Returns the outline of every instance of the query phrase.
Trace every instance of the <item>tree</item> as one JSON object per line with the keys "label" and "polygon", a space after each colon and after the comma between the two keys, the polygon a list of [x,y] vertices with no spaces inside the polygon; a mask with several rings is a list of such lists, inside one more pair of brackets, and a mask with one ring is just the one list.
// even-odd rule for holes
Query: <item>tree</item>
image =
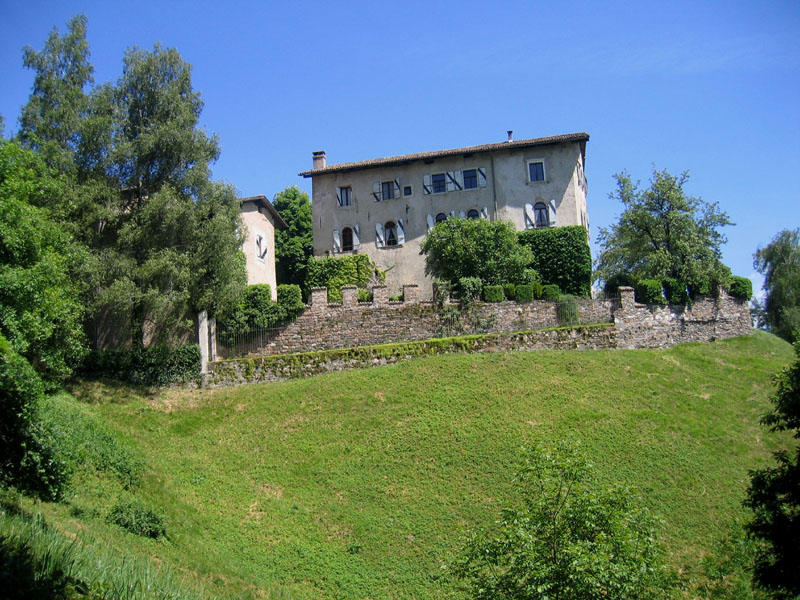
{"label": "tree", "polygon": [[461,557],[453,566],[455,576],[469,581],[474,599],[557,600],[655,599],[668,596],[671,584],[664,567],[662,553],[655,539],[656,522],[627,489],[601,490],[592,478],[591,467],[575,446],[563,443],[553,451],[537,448],[523,451],[521,464],[514,480],[519,502],[503,510],[495,528],[488,534],[472,534]]}
{"label": "tree", "polygon": [[277,279],[281,284],[295,284],[304,287],[308,260],[313,254],[313,229],[311,204],[307,193],[302,191],[296,186],[287,186],[284,190],[274,196],[273,205],[289,227],[285,230],[275,229],[275,244]]}
{"label": "tree", "polygon": [[[774,453],[777,466],[752,471],[745,504],[753,510],[753,516],[747,527],[750,534],[763,543],[757,552],[754,578],[759,585],[769,590],[775,598],[788,600],[800,596],[800,490],[800,442],[791,453],[785,450]],[[800,340],[794,343],[796,359],[791,366],[783,370],[776,379],[777,391],[773,399],[773,410],[762,418],[762,423],[769,426],[770,431],[791,431],[795,440],[800,440]]]}
{"label": "tree", "polygon": [[767,327],[774,333],[791,342],[800,331],[800,229],[784,230],[777,234],[766,247],[758,249],[754,256],[754,268],[765,277],[764,286],[766,296],[763,302],[756,305],[760,324]]}
{"label": "tree", "polygon": [[640,190],[627,173],[616,174],[617,190],[609,197],[621,201],[624,209],[617,224],[607,229],[601,227],[598,239],[601,249],[597,262],[596,275],[605,282],[623,276],[631,276],[636,279],[662,280],[672,278],[685,283],[693,292],[706,293],[712,283],[725,281],[730,274],[729,270],[721,261],[721,246],[727,239],[718,229],[732,224],[725,212],[720,211],[717,203],[708,203],[699,198],[687,196],[683,188],[689,177],[687,171],[676,177],[667,172],[654,170],[649,189]]}
{"label": "tree", "polygon": [[531,251],[518,243],[517,233],[512,223],[500,221],[490,222],[484,219],[467,219],[451,218],[435,225],[421,245],[421,253],[426,255],[426,272],[432,276],[446,280],[455,284],[463,277],[478,277],[484,285],[493,285],[506,283],[520,283],[526,280],[526,270],[534,258]]}

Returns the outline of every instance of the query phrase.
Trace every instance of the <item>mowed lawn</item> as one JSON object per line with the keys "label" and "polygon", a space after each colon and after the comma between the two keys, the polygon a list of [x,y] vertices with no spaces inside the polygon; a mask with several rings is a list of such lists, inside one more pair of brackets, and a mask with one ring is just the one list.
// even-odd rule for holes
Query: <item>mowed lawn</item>
{"label": "mowed lawn", "polygon": [[335,373],[308,379],[216,390],[174,390],[151,395],[85,383],[73,391],[89,411],[127,438],[146,460],[148,472],[144,486],[134,493],[166,514],[169,540],[143,540],[106,524],[103,517],[124,491],[107,477],[88,472],[79,473],[75,494],[66,505],[41,505],[47,517],[68,532],[82,531],[124,552],[141,552],[203,581],[211,592],[224,596],[247,595],[281,598],[462,598],[463,592],[444,567],[461,545],[469,528],[489,526],[512,497],[512,478],[520,446],[568,439],[580,441],[604,483],[636,486],[647,505],[665,520],[663,538],[676,568],[696,561],[736,518],[746,514],[741,505],[750,469],[766,464],[780,439],[759,424],[773,390],[771,376],[792,359],[791,346],[772,336],[760,333],[744,338],[651,351],[549,351],[427,357],[378,368]]}

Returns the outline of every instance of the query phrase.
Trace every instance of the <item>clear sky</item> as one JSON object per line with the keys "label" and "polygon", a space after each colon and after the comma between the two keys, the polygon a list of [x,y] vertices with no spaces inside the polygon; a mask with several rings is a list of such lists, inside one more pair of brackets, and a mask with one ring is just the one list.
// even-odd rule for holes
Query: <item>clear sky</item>
{"label": "clear sky", "polygon": [[6,134],[15,133],[20,106],[26,102],[34,75],[22,67],[22,48],[28,44],[39,50],[54,26],[64,33],[69,17],[82,12],[89,18],[88,36],[98,84],[120,77],[123,53],[130,47],[152,48],[155,41],[176,48],[193,67],[193,83],[206,102],[201,124],[220,139],[222,154],[213,176],[233,183],[243,195],[264,194],[270,197],[292,183],[310,192],[310,181],[295,175],[311,167],[311,151],[326,150],[329,164],[401,154],[504,141],[509,128],[517,140],[586,130],[592,137],[587,147],[588,205],[594,239],[598,228],[616,222],[621,206],[607,197],[614,187],[613,174],[625,169],[646,185],[653,166],[673,172],[691,171],[687,192],[719,203],[737,225],[728,228],[724,259],[737,275],[752,275],[752,253],[782,229],[800,227],[800,201],[797,190],[800,162],[800,1],[545,2],[416,2],[227,2],[0,0],[0,112],[6,119]]}

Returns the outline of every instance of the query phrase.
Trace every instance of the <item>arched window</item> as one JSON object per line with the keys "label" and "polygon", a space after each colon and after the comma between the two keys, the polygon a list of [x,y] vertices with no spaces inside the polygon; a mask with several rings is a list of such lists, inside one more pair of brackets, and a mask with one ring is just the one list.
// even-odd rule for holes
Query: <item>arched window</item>
{"label": "arched window", "polygon": [[342,231],[342,251],[353,251],[353,230],[349,227],[345,227]]}
{"label": "arched window", "polygon": [[547,228],[549,225],[549,221],[548,210],[545,204],[540,202],[535,204],[534,206],[535,226],[538,228]]}
{"label": "arched window", "polygon": [[437,223],[445,221],[447,219],[447,215],[444,213],[438,213],[435,218],[436,222]]}
{"label": "arched window", "polygon": [[481,216],[480,215],[479,211],[475,209],[470,209],[467,213],[467,218],[472,219],[477,219]]}
{"label": "arched window", "polygon": [[385,242],[386,246],[398,246],[397,230],[396,226],[394,222],[389,221],[384,224],[384,230]]}

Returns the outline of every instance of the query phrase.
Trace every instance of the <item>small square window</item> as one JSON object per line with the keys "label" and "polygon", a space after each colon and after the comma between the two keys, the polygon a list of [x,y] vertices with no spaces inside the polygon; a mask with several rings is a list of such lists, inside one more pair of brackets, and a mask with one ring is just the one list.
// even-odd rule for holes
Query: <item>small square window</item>
{"label": "small square window", "polygon": [[394,182],[390,181],[386,182],[381,182],[381,192],[382,200],[389,200],[394,199]]}
{"label": "small square window", "polygon": [[446,181],[444,172],[439,174],[433,174],[431,178],[432,186],[432,190],[434,194],[439,193],[446,193]]}
{"label": "small square window", "polygon": [[404,186],[404,196],[411,196],[412,194],[412,186]]}
{"label": "small square window", "polygon": [[463,185],[464,189],[476,189],[478,186],[478,176],[477,169],[469,169],[463,171]]}
{"label": "small square window", "polygon": [[337,197],[339,207],[347,207],[352,205],[352,187],[339,187]]}
{"label": "small square window", "polygon": [[545,181],[544,164],[542,161],[533,161],[528,163],[529,173],[529,182],[536,182]]}

